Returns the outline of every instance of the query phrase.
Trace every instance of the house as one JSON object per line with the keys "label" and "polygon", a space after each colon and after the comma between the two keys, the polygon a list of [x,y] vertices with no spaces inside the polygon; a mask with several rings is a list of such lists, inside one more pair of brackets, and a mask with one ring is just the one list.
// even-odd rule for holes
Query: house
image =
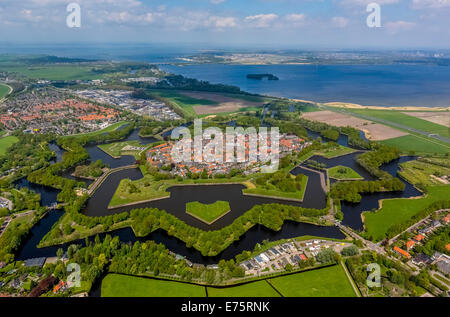
{"label": "house", "polygon": [[416,242],[413,240],[408,240],[406,244],[406,247],[408,251],[412,248],[413,248]]}
{"label": "house", "polygon": [[450,214],[448,214],[443,218],[443,222],[446,224],[448,224],[450,221]]}
{"label": "house", "polygon": [[431,257],[423,253],[419,253],[421,254],[417,254],[412,260],[412,263],[419,266],[426,265],[428,265],[432,263],[433,261]]}
{"label": "house", "polygon": [[67,283],[61,280],[53,289],[53,293],[64,292],[67,288]]}
{"label": "house", "polygon": [[399,254],[408,258],[409,260],[411,257],[411,255],[406,251],[396,246],[392,249]]}
{"label": "house", "polygon": [[413,239],[414,240],[417,242],[420,242],[425,239],[425,236],[421,234],[416,235]]}

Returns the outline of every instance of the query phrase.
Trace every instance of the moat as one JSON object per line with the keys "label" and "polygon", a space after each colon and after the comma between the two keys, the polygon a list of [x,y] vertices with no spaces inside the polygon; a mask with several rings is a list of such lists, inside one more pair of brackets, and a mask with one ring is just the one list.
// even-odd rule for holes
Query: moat
{"label": "moat", "polygon": [[[138,168],[121,170],[109,175],[88,201],[82,212],[88,216],[104,216],[140,208],[152,207],[164,210],[190,225],[205,230],[217,230],[229,225],[237,218],[256,205],[273,203],[288,204],[310,208],[323,209],[326,205],[326,194],[322,186],[319,173],[307,169],[303,166],[298,166],[290,172],[295,175],[301,173],[308,176],[308,182],[303,202],[292,202],[267,198],[246,196],[242,194],[243,185],[234,184],[209,186],[174,186],[169,188],[170,198],[108,210],[108,205],[122,179],[138,180],[144,176]],[[182,255],[194,263],[209,264],[217,263],[221,259],[230,259],[246,250],[253,250],[255,246],[265,240],[274,241],[308,235],[329,238],[344,239],[345,235],[335,226],[324,226],[286,221],[280,231],[275,232],[260,225],[256,225],[216,257],[203,257],[200,252],[192,248],[187,248],[184,242],[169,235],[164,230],[158,230],[143,238],[137,238],[130,227],[99,235],[102,239],[107,234],[118,237],[123,242],[130,242],[151,240],[165,245],[170,251]],[[17,259],[22,260],[30,258],[55,256],[57,248],[66,248],[71,244],[85,244],[84,240],[72,242],[66,245],[42,248],[37,248],[38,243],[59,219],[64,212],[56,210],[50,212],[32,228],[31,233],[19,250]],[[377,202],[381,199],[420,196],[421,192],[405,181],[406,186],[403,192],[380,193],[364,195],[360,203],[354,204],[342,203],[344,218],[342,223],[358,231],[363,229],[361,212],[379,208]],[[210,226],[186,214],[185,207],[186,202],[197,201],[208,204],[219,200],[224,200],[230,202],[231,212]],[[325,164],[327,168],[339,165],[351,167],[367,180],[374,178],[356,163],[356,158],[362,152],[355,152],[350,154],[330,159],[316,156],[311,158]],[[114,159],[102,151],[95,145],[86,146],[91,161],[101,160],[113,168],[134,164],[134,157],[124,156],[119,159]],[[27,187],[41,194],[41,205],[50,206],[56,202],[59,190],[30,183],[25,178],[16,183],[20,187]],[[395,177],[400,163],[414,159],[414,157],[404,157],[381,167]],[[125,141],[137,140],[144,144],[155,143],[156,139],[140,137],[135,130]],[[55,162],[61,160],[63,151],[55,145],[51,146],[56,155]],[[348,138],[342,135],[339,139],[339,144],[348,146]],[[65,173],[63,177],[70,177],[70,173]]]}

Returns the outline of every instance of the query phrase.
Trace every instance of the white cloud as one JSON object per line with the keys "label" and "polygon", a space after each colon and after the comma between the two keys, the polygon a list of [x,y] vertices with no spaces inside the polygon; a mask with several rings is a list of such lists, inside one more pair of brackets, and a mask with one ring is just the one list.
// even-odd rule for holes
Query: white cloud
{"label": "white cloud", "polygon": [[224,0],[211,0],[209,1],[213,4],[217,4],[215,5],[220,4],[226,1]]}
{"label": "white cloud", "polygon": [[271,13],[273,14],[261,14],[252,16],[248,16],[245,18],[245,22],[254,27],[261,28],[265,28],[269,27],[278,19],[278,15]]}
{"label": "white cloud", "polygon": [[401,21],[394,21],[386,22],[384,25],[384,26],[390,33],[395,34],[402,31],[409,31],[415,28],[416,24],[416,23],[405,21],[399,20]]}
{"label": "white cloud", "polygon": [[412,7],[415,9],[431,8],[434,9],[448,7],[450,7],[450,0],[412,0]]}
{"label": "white cloud", "polygon": [[331,20],[333,26],[340,28],[343,28],[347,26],[349,21],[347,18],[343,17],[333,17]]}

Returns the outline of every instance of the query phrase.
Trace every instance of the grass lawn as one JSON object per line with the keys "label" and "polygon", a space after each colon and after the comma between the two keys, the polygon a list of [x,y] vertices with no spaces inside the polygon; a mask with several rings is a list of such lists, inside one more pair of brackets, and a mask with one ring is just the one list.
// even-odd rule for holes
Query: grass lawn
{"label": "grass lawn", "polygon": [[352,169],[348,167],[342,166],[337,166],[332,168],[328,169],[328,173],[330,178],[332,178],[340,180],[348,180],[353,179],[355,180],[360,179],[364,179],[359,174]]}
{"label": "grass lawn", "polygon": [[208,297],[281,297],[266,281],[258,281],[256,282],[247,284],[239,286],[227,288],[214,288],[208,287],[207,289],[208,293]]}
{"label": "grass lawn", "polygon": [[109,155],[114,158],[118,158],[123,155],[129,155],[134,156],[137,158],[142,151],[149,146],[145,146],[139,143],[139,141],[128,141],[124,142],[119,142],[99,145],[98,147]]}
{"label": "grass lawn", "polygon": [[356,150],[351,148],[339,145],[338,147],[334,148],[326,149],[318,151],[315,152],[316,155],[318,155],[322,156],[326,158],[332,158],[336,157],[341,156],[355,152]]}
{"label": "grass lawn", "polygon": [[[274,185],[272,189],[263,188],[256,184],[252,183],[255,188],[248,188],[243,190],[243,194],[251,194],[255,195],[272,197],[277,198],[282,198],[289,199],[298,200],[302,201],[305,193],[308,181],[308,177],[304,174],[301,183],[301,189],[294,192],[285,192],[278,190]],[[265,185],[268,186],[270,185]]]}
{"label": "grass lawn", "polygon": [[426,132],[436,134],[449,138],[450,136],[450,131],[447,127],[425,120],[408,115],[399,111],[387,110],[358,109],[347,109],[348,111],[353,112],[359,114],[365,115],[399,124],[406,126],[410,128],[414,128]]}
{"label": "grass lawn", "polygon": [[436,201],[449,199],[450,195],[450,186],[444,186],[431,186],[427,187],[428,193],[427,197],[416,199],[391,199],[383,201],[383,207],[376,212],[366,212],[363,214],[365,219],[366,237],[372,237],[376,241],[380,241],[385,238],[388,230],[393,225],[402,223],[408,220],[427,206]]}
{"label": "grass lawn", "polygon": [[0,84],[0,99],[1,99],[7,96],[10,90],[11,89],[7,86],[3,84]]}
{"label": "grass lawn", "polygon": [[7,149],[13,145],[15,143],[19,141],[19,140],[17,137],[13,136],[9,136],[1,138],[0,139],[0,156],[2,156],[6,154]]}
{"label": "grass lawn", "polygon": [[336,265],[334,266],[300,273],[281,277],[274,278],[269,280],[272,285],[285,297],[355,297],[356,295],[341,265]]}
{"label": "grass lawn", "polygon": [[224,201],[218,201],[212,204],[204,204],[197,202],[190,202],[186,204],[186,212],[192,216],[208,224],[210,224],[214,222],[230,211],[230,206],[228,202]]}
{"label": "grass lawn", "polygon": [[381,141],[381,143],[395,147],[396,147],[405,153],[410,153],[408,152],[413,151],[418,154],[427,154],[432,153],[441,154],[445,154],[450,152],[450,145],[444,143],[437,140],[431,139],[424,136],[410,135],[404,136],[387,140]]}
{"label": "grass lawn", "polygon": [[205,287],[169,281],[154,280],[150,279],[114,274],[109,274],[103,279],[101,287],[101,296],[104,297],[187,297],[206,297]]}

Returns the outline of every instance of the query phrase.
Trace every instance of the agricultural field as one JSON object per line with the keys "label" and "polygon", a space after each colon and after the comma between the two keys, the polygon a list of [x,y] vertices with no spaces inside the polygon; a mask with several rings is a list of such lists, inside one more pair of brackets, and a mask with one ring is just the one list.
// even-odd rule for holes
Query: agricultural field
{"label": "agricultural field", "polygon": [[245,111],[260,110],[264,102],[270,99],[261,97],[234,94],[187,91],[172,91],[156,90],[151,92],[151,95],[161,98],[180,110],[188,117],[194,117],[204,115],[230,113]]}
{"label": "agricultural field", "polygon": [[363,177],[357,173],[357,172],[350,168],[345,166],[338,166],[328,169],[328,173],[329,177],[334,179],[341,180],[363,180]]}
{"label": "agricultural field", "polygon": [[270,284],[280,292],[284,297],[355,297],[356,295],[348,278],[344,270],[341,265],[336,265],[330,267],[309,271],[291,275],[275,278],[269,280]]}
{"label": "agricultural field", "polygon": [[450,196],[450,186],[441,185],[443,186],[431,186],[427,187],[427,193],[424,197],[407,199],[409,198],[392,199],[384,200],[382,204],[382,208],[375,212],[367,212],[363,213],[365,226],[365,236],[373,239],[373,241],[380,241],[386,238],[389,228],[394,225],[403,223],[407,221],[432,203],[441,200],[448,200]]}
{"label": "agricultural field", "polygon": [[4,137],[0,138],[0,156],[2,156],[6,154],[7,149],[13,145],[15,143],[19,141],[17,137],[13,136],[6,136],[8,137]]}
{"label": "agricultural field", "polygon": [[103,279],[101,287],[101,296],[104,297],[182,297],[206,297],[205,287],[177,282],[157,280],[122,275],[114,274],[109,274]]}
{"label": "agricultural field", "polygon": [[280,297],[280,295],[265,281],[260,281],[242,285],[233,287],[225,288],[217,288],[207,287],[208,297]]}
{"label": "agricultural field", "polygon": [[115,274],[109,274],[103,279],[101,287],[101,297],[108,297],[216,297],[280,297],[280,295],[287,297],[355,297],[356,295],[346,274],[341,265],[337,265],[328,267],[265,280],[257,281],[242,285],[224,288],[208,287],[181,283],[180,282],[159,280]]}
{"label": "agricultural field", "polygon": [[433,134],[437,134],[450,139],[450,131],[448,126],[437,124],[417,117],[417,116],[406,114],[408,113],[392,110],[383,110],[361,109],[347,109],[347,110],[356,114],[360,114],[388,121],[393,123],[400,124],[407,127],[419,130]]}
{"label": "agricultural field", "polygon": [[303,117],[308,120],[320,122],[339,127],[343,127],[350,126],[356,129],[361,130],[365,132],[368,139],[375,141],[385,140],[407,135],[407,133],[387,126],[351,116],[352,115],[344,114],[332,111],[318,111],[304,114]]}
{"label": "agricultural field", "polygon": [[450,112],[446,111],[448,112],[403,112],[407,115],[413,116],[430,122],[438,124],[443,126],[450,127]]}
{"label": "agricultural field", "polygon": [[203,204],[199,202],[190,202],[186,204],[186,213],[208,224],[212,224],[213,223],[226,214],[231,210],[228,202],[224,201],[218,201],[212,204]]}
{"label": "agricultural field", "polygon": [[396,147],[403,152],[406,153],[414,152],[416,154],[435,154],[444,155],[450,152],[450,145],[440,141],[433,139],[428,138],[424,136],[412,135],[408,135],[388,140],[382,141],[382,143],[391,146]]}
{"label": "agricultural field", "polygon": [[122,156],[127,155],[134,156],[135,158],[139,158],[140,153],[150,146],[145,146],[139,143],[139,141],[127,141],[125,142],[119,142],[99,145],[98,147],[103,151],[109,155],[114,158],[118,158]]}

